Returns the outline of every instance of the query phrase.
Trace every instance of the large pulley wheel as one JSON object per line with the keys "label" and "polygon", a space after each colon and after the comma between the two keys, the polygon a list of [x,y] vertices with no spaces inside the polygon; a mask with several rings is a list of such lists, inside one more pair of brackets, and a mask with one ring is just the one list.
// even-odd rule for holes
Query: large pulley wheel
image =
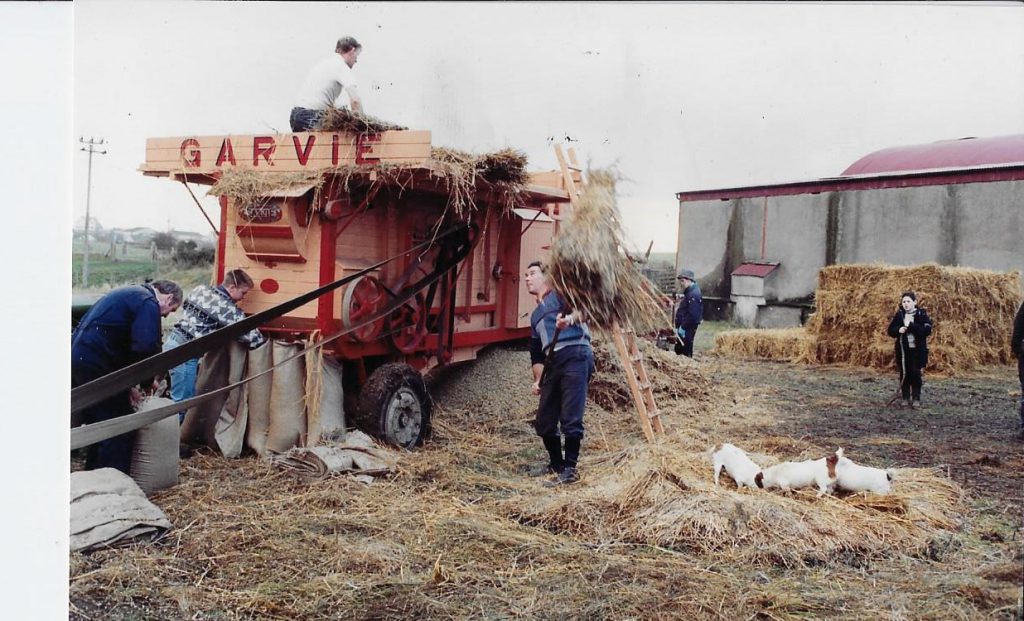
{"label": "large pulley wheel", "polygon": [[380,318],[361,326],[366,320],[386,308],[388,301],[386,290],[374,276],[365,275],[346,285],[342,299],[341,312],[342,325],[347,330],[350,337],[358,342],[369,342],[374,340],[379,336],[384,324],[384,318]]}
{"label": "large pulley wheel", "polygon": [[387,317],[387,331],[392,345],[400,352],[407,354],[412,354],[425,338],[427,333],[426,326],[427,311],[422,294],[418,294],[404,303]]}
{"label": "large pulley wheel", "polygon": [[356,424],[364,431],[387,443],[404,448],[410,449],[422,443],[428,432],[430,421],[431,405],[421,374],[409,365],[402,363],[392,363],[381,366],[372,373],[361,389],[356,414]]}

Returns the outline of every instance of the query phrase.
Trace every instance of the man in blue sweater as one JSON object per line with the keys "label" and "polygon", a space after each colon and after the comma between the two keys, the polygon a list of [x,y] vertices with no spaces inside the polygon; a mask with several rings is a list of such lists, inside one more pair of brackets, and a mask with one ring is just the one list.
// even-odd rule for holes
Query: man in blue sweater
{"label": "man in blue sweater", "polygon": [[[182,291],[176,283],[164,280],[157,280],[147,284],[127,286],[112,290],[91,307],[72,334],[71,387],[82,385],[161,352],[161,317],[165,317],[178,308],[182,300]],[[113,467],[129,475],[135,432],[131,432],[88,446],[85,469]],[[90,424],[130,414],[142,397],[137,388],[124,391],[82,410],[81,415],[83,423]]]}
{"label": "man in blue sweater", "polygon": [[[528,265],[525,282],[528,292],[537,297],[538,305],[531,315],[531,362],[534,381],[532,393],[541,397],[534,425],[549,455],[549,464],[530,472],[532,476],[555,475],[551,485],[571,484],[579,480],[577,466],[584,431],[583,418],[588,385],[595,369],[590,332],[578,313],[568,313],[564,302],[548,285],[545,267],[537,260]],[[561,435],[566,436],[563,456]]]}
{"label": "man in blue sweater", "polygon": [[676,310],[674,322],[678,339],[674,349],[677,355],[685,355],[692,358],[693,354],[693,347],[696,331],[703,318],[703,304],[701,291],[695,280],[694,271],[687,269],[682,269],[677,277],[682,293],[682,297]]}

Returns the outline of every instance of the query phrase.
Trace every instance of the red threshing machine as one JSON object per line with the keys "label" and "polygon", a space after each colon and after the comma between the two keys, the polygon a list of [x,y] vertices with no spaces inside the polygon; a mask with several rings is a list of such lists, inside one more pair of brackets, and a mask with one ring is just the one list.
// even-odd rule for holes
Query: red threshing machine
{"label": "red threshing machine", "polygon": [[324,347],[342,364],[348,414],[366,430],[384,440],[407,448],[420,442],[429,425],[430,405],[420,374],[436,366],[473,359],[483,346],[529,336],[529,316],[536,303],[519,280],[529,262],[545,257],[558,224],[559,208],[569,203],[568,185],[580,179],[578,169],[568,169],[558,150],[562,171],[531,174],[528,184],[518,186],[515,209],[507,209],[509,194],[495,184],[479,180],[462,193],[463,209],[453,209],[453,182],[449,170],[431,158],[430,131],[390,131],[374,134],[316,132],[269,135],[194,136],[148,139],[143,174],[212,186],[225,175],[247,170],[280,180],[273,189],[245,201],[221,196],[214,278],[219,282],[227,269],[243,268],[256,284],[241,306],[248,314],[256,313],[348,276],[360,275],[350,283],[264,325],[261,329],[275,339],[310,340],[347,332]]}

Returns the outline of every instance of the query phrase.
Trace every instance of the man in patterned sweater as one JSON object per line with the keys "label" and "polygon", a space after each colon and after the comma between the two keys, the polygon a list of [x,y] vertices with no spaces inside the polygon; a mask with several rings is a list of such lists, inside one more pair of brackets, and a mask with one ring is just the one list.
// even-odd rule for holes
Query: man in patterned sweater
{"label": "man in patterned sweater", "polygon": [[[164,352],[243,319],[246,315],[237,305],[253,287],[253,280],[240,268],[228,272],[219,286],[201,285],[193,289],[182,305],[183,317],[175,325],[163,346]],[[170,370],[172,400],[179,401],[194,397],[199,358],[186,361]],[[252,350],[267,340],[256,328],[237,339]],[[179,412],[179,421],[183,421],[185,412]]]}

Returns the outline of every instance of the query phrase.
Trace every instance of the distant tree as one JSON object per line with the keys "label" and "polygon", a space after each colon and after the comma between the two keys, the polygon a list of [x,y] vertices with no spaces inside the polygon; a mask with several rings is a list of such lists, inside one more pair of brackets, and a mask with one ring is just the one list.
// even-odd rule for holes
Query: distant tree
{"label": "distant tree", "polygon": [[164,251],[171,250],[174,246],[176,240],[171,234],[161,232],[153,235],[152,241],[160,251]]}
{"label": "distant tree", "polygon": [[178,266],[184,268],[200,266],[212,265],[214,258],[214,250],[211,248],[199,248],[194,240],[182,240],[177,242],[174,248],[174,263]]}

